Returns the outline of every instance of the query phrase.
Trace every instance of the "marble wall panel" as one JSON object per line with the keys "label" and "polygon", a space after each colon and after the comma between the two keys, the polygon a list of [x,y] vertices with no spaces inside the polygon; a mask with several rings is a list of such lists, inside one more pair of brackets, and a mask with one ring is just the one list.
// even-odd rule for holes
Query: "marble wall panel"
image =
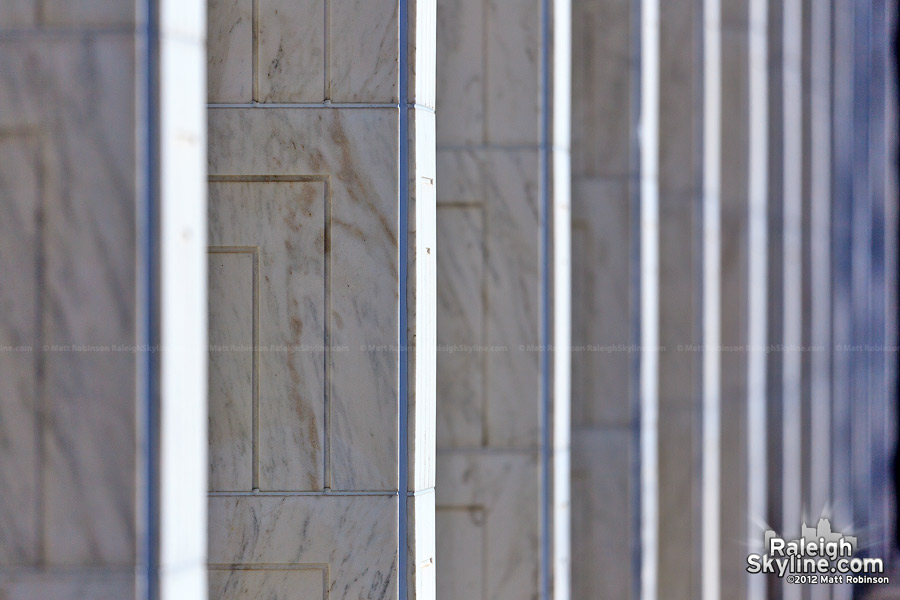
{"label": "marble wall panel", "polygon": [[330,43],[329,48],[329,98],[335,102],[389,103],[399,101],[399,49],[398,4],[390,0],[329,0]]}
{"label": "marble wall panel", "polygon": [[[216,255],[250,254],[250,262],[227,283],[231,291],[243,285],[243,295],[211,296],[210,338],[217,336],[219,327],[231,328],[231,323],[250,309],[250,341],[237,341],[238,347],[260,346],[250,363],[251,370],[230,368],[225,377],[251,378],[250,397],[242,400],[242,414],[253,414],[258,475],[250,488],[244,484],[240,489],[313,491],[325,487],[326,413],[329,401],[326,390],[326,356],[323,348],[330,329],[325,325],[326,299],[331,295],[325,284],[326,266],[325,244],[329,238],[328,192],[324,181],[223,182],[214,180],[210,185],[208,244]],[[211,446],[214,452],[225,452],[234,440],[236,450],[247,445],[233,438],[225,438],[223,447]],[[245,456],[229,461],[245,470]],[[211,423],[216,424],[219,414],[213,414]],[[225,474],[226,482],[239,479]],[[218,353],[212,352],[211,361],[215,361]],[[225,320],[213,318],[221,314]]]}
{"label": "marble wall panel", "polygon": [[[437,82],[437,102],[440,114],[437,124],[437,135],[443,145],[459,146],[484,142],[486,125],[485,116],[486,109],[485,96],[487,66],[484,47],[485,33],[485,3],[481,0],[438,0],[437,41],[442,50],[437,57],[437,67],[441,76]],[[440,197],[445,198],[445,183],[442,177]]]}
{"label": "marble wall panel", "polygon": [[221,570],[212,570],[209,575],[210,597],[222,600],[240,600],[253,597],[264,597],[270,600],[289,600],[296,597],[299,592],[311,600],[328,600],[328,571],[326,567],[313,566],[293,569],[282,566],[269,567]]}
{"label": "marble wall panel", "polygon": [[680,600],[694,599],[698,596],[700,584],[699,546],[700,526],[699,504],[700,474],[696,459],[699,454],[699,421],[694,411],[688,408],[676,408],[668,409],[660,407],[659,422],[666,425],[659,428],[659,531],[658,595],[667,599]]}
{"label": "marble wall panel", "polygon": [[539,330],[540,267],[538,197],[538,152],[534,150],[491,150],[484,153],[484,163],[488,179],[485,206],[485,333],[488,346],[499,346],[502,350],[487,352],[486,395],[487,407],[485,424],[488,444],[495,447],[533,447],[538,444],[539,408]]}
{"label": "marble wall panel", "polygon": [[438,337],[440,365],[437,378],[442,403],[453,406],[452,410],[445,411],[438,422],[438,447],[474,447],[482,445],[485,434],[485,397],[484,393],[486,353],[473,347],[483,344],[484,307],[483,303],[484,249],[483,215],[481,206],[443,206],[438,212],[438,269],[444,284],[438,287]]}
{"label": "marble wall panel", "polygon": [[572,598],[630,598],[632,579],[626,575],[632,568],[630,549],[633,542],[630,519],[634,504],[629,492],[631,471],[630,431],[601,430],[573,430],[572,496],[574,500],[572,512],[573,578]]}
{"label": "marble wall panel", "polygon": [[39,3],[38,0],[10,0],[4,3],[0,8],[0,29],[9,29],[17,27],[25,27],[32,26],[36,23]]}
{"label": "marble wall panel", "polygon": [[87,598],[94,600],[122,600],[135,597],[136,582],[133,570],[120,572],[113,570],[92,573],[80,572],[46,573],[21,571],[8,573],[0,573],[0,596],[7,600],[32,600],[36,598],[43,600],[77,600]]}
{"label": "marble wall panel", "polygon": [[486,141],[492,144],[537,144],[539,140],[540,108],[540,92],[541,6],[539,0],[485,0],[486,54],[485,102]]}
{"label": "marble wall panel", "polygon": [[629,150],[632,136],[630,115],[633,95],[630,83],[635,66],[633,62],[631,25],[633,4],[630,0],[589,0],[573,3],[572,87],[572,166],[573,177],[621,177],[634,171]]}
{"label": "marble wall panel", "polygon": [[631,215],[628,183],[618,180],[577,179],[573,187],[573,274],[572,290],[573,296],[573,422],[576,427],[627,426],[631,419],[631,410],[629,401],[631,352],[627,348],[630,342],[630,316],[632,301],[629,283],[631,264],[631,247],[628,239]]}
{"label": "marble wall panel", "polygon": [[258,247],[230,248],[221,246],[211,250],[209,257],[209,322],[212,326],[209,336],[210,349],[209,368],[209,489],[213,491],[230,491],[249,490],[259,484],[254,480],[256,444],[255,426],[257,405],[255,370],[259,353],[251,349],[255,344],[255,304],[258,294],[257,279]]}
{"label": "marble wall panel", "polygon": [[700,235],[700,228],[693,204],[686,198],[675,204],[660,206],[660,230],[659,235],[660,257],[660,295],[666,299],[660,302],[659,340],[662,348],[659,354],[660,406],[692,407],[697,390],[697,370],[702,357],[698,327],[699,290],[696,255],[697,239]]}
{"label": "marble wall panel", "polygon": [[[319,570],[321,577],[294,577],[294,582],[307,583],[313,587],[290,590],[292,594],[302,593],[303,597],[316,598],[321,596],[323,575],[326,579],[327,598],[347,600],[363,597],[381,600],[397,597],[397,497],[388,495],[380,496],[275,496],[214,497],[210,499],[210,561],[212,586],[245,585],[259,583],[277,593],[287,571],[260,571],[273,568]],[[253,572],[257,580],[252,582],[245,579],[247,572]],[[230,568],[230,575],[214,572]],[[230,585],[229,576],[236,582]]]}
{"label": "marble wall panel", "polygon": [[[470,521],[466,539],[481,537],[483,550],[471,552],[482,552],[485,559],[481,572],[475,570],[474,577],[483,577],[481,592],[468,598],[486,600],[492,598],[517,598],[535,600],[539,597],[538,584],[539,571],[538,518],[529,516],[538,514],[538,456],[536,452],[503,452],[481,453],[462,451],[455,452],[445,451],[438,456],[438,471],[441,475],[441,492],[437,500],[436,511],[438,522],[446,526],[450,522],[458,521],[460,512]],[[449,544],[439,538],[439,558],[444,555],[451,565],[472,565],[471,560],[460,556],[471,551]],[[468,577],[461,573],[451,579],[449,572],[439,578],[438,597],[460,597],[459,579]]]}
{"label": "marble wall panel", "polygon": [[144,16],[140,11],[139,6],[132,2],[123,2],[115,0],[40,0],[41,20],[46,25],[69,28],[92,27],[117,27],[122,28],[135,25],[144,21]]}
{"label": "marble wall panel", "polygon": [[252,0],[224,0],[208,3],[207,53],[208,97],[209,101],[214,103],[249,102],[253,99],[253,81],[254,75],[253,60],[254,29]]}
{"label": "marble wall panel", "polygon": [[15,281],[17,293],[3,295],[0,313],[0,367],[0,437],[0,486],[4,490],[0,502],[0,565],[34,563],[38,555],[39,470],[38,415],[40,350],[39,297],[41,282],[38,269],[40,252],[39,221],[41,202],[41,140],[36,136],[0,130],[0,190],[11,201],[0,204],[0,267],[8,283]]}
{"label": "marble wall panel", "polygon": [[257,45],[259,82],[258,98],[260,102],[288,103],[293,102],[321,102],[325,99],[326,17],[326,0],[305,0],[301,2],[277,0],[260,0],[259,7]]}
{"label": "marble wall panel", "polygon": [[[396,110],[385,109],[336,110],[327,108],[296,110],[215,109],[210,112],[210,175],[311,177],[328,180],[330,237],[326,251],[320,239],[306,249],[327,254],[330,285],[328,328],[330,355],[328,360],[330,465],[325,484],[337,490],[385,490],[397,486],[397,357],[390,344],[397,332],[397,139],[388,132],[396,131]],[[258,143],[267,150],[263,153],[249,152]],[[366,452],[360,452],[358,444],[365,444]]]}

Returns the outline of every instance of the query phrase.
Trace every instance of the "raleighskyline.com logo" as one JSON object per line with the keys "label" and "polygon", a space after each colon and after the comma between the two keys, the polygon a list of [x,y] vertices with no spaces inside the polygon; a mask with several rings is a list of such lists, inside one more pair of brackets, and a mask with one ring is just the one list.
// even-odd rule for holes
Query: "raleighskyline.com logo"
{"label": "raleighskyline.com logo", "polygon": [[787,540],[770,530],[765,531],[765,554],[750,554],[747,558],[747,572],[753,574],[774,574],[790,583],[831,584],[878,584],[889,583],[888,577],[884,575],[884,564],[882,558],[856,557],[857,537],[833,531],[829,519],[821,517],[816,528],[808,527],[803,522],[800,538]]}

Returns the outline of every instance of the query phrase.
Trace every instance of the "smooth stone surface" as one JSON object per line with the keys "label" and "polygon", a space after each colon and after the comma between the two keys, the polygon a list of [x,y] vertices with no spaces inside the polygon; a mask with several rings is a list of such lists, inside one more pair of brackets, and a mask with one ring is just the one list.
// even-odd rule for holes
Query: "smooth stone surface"
{"label": "smooth stone surface", "polygon": [[[469,577],[469,572],[455,572],[453,579],[446,577],[454,572],[441,573],[447,566],[440,567],[442,557],[450,563],[473,568],[472,578],[482,578],[482,593],[467,597],[476,600],[488,600],[494,598],[520,598],[524,600],[538,599],[539,555],[539,492],[538,457],[536,452],[496,452],[488,454],[444,451],[438,456],[438,471],[441,475],[436,507],[437,520],[442,529],[463,519],[470,519],[465,526],[468,531],[459,531],[466,539],[483,539],[483,550],[473,549],[460,552],[461,548],[447,545],[439,537],[438,556],[438,598],[461,598],[456,582]],[[477,569],[472,556],[464,557],[460,554],[474,554],[476,559],[480,552],[484,561]]]}
{"label": "smooth stone surface", "polygon": [[144,19],[137,16],[141,13],[135,3],[116,0],[40,0],[42,21],[46,25],[59,26],[71,28],[84,27],[123,27],[137,24]]}
{"label": "smooth stone surface", "polygon": [[481,445],[484,439],[485,401],[484,391],[487,354],[474,347],[483,345],[484,304],[483,299],[484,267],[484,236],[482,207],[443,207],[438,210],[438,269],[444,284],[438,287],[438,323],[439,365],[437,385],[441,392],[441,404],[445,407],[438,422],[438,447],[472,447]]}
{"label": "smooth stone surface", "polygon": [[[327,331],[325,324],[326,205],[328,201],[325,182],[210,183],[209,245],[220,262],[230,256],[243,256],[241,271],[229,273],[228,296],[211,296],[210,338],[217,339],[220,328],[227,328],[221,333],[239,348],[253,347],[254,307],[258,310],[257,340],[261,350],[256,355],[258,374],[255,382],[245,355],[240,366],[227,364],[215,370],[227,377],[221,384],[211,378],[211,385],[229,395],[231,378],[249,379],[257,387],[241,400],[222,401],[222,408],[235,403],[239,411],[213,411],[211,422],[214,432],[221,417],[226,423],[258,413],[259,490],[311,491],[324,488],[325,414],[327,407],[324,342]],[[214,452],[226,452],[236,440],[235,451],[248,445],[226,435],[220,448],[210,444]],[[211,364],[232,353],[231,349],[210,353]],[[245,475],[247,462],[234,459]],[[243,322],[240,331],[230,331],[239,320]],[[237,479],[225,473],[226,482]],[[244,482],[243,491],[253,489]],[[226,318],[214,319],[220,313]]]}
{"label": "smooth stone surface", "polygon": [[301,590],[304,597],[313,600],[327,600],[328,579],[327,568],[323,566],[293,569],[274,567],[251,569],[219,570],[211,570],[209,574],[209,597],[218,600],[242,600],[246,598],[265,598],[269,600],[293,600]]}
{"label": "smooth stone surface", "polygon": [[629,366],[634,357],[629,348],[632,298],[628,283],[631,266],[629,191],[627,183],[617,180],[578,179],[573,185],[572,252],[573,269],[572,290],[573,299],[572,418],[575,426],[626,425],[631,420],[630,396],[631,374]]}
{"label": "smooth stone surface", "polygon": [[[244,496],[240,497],[211,497],[210,502],[210,550],[209,561],[213,572],[220,567],[251,569],[277,565],[286,568],[320,569],[328,579],[328,598],[332,600],[355,600],[360,597],[384,600],[397,596],[397,498],[393,496],[285,496],[280,497]],[[319,598],[321,580],[302,579],[314,586],[311,590],[291,590],[302,597]],[[264,584],[273,586],[279,582],[269,573]],[[221,580],[219,575],[211,578],[214,586]],[[248,572],[234,569],[239,575]]]}
{"label": "smooth stone surface", "polygon": [[399,49],[398,4],[390,0],[330,0],[330,76],[328,97],[334,102],[379,103],[397,102],[399,98]]}
{"label": "smooth stone surface", "polygon": [[209,373],[209,489],[213,491],[248,491],[253,488],[254,396],[254,353],[250,349],[254,344],[254,303],[258,289],[256,283],[257,257],[256,246],[241,252],[237,249],[231,252],[211,251],[209,255],[209,342],[210,346]]}
{"label": "smooth stone surface", "polygon": [[6,0],[0,7],[0,30],[22,27],[27,27],[35,25],[37,17],[38,0]]}
{"label": "smooth stone surface", "polygon": [[208,63],[207,72],[208,100],[213,103],[250,102],[253,98],[253,48],[254,40],[252,6],[252,0],[218,0],[209,2],[207,33]]}
{"label": "smooth stone surface", "polygon": [[0,570],[0,596],[6,600],[33,600],[37,598],[44,600],[127,600],[136,598],[136,584],[133,570],[118,572],[114,571],[94,573],[81,571],[65,573],[43,573],[20,570],[16,572],[5,573]]}
{"label": "smooth stone surface", "polygon": [[283,0],[260,0],[259,5],[258,57],[259,101],[280,103],[301,102],[322,102],[325,97],[325,56],[326,34],[324,29],[326,0],[287,1]]}
{"label": "smooth stone surface", "polygon": [[631,514],[634,504],[630,494],[631,459],[630,455],[631,433],[626,429],[616,431],[602,430],[575,430],[572,437],[572,515],[573,579],[572,598],[630,598],[631,578],[627,576],[633,564],[628,550],[633,542],[631,534]]}
{"label": "smooth stone surface", "polygon": [[[441,50],[437,57],[439,77],[437,84],[437,107],[440,113],[437,125],[437,134],[442,146],[451,145],[477,144],[485,140],[485,82],[486,60],[484,44],[484,0],[438,0],[437,43]],[[446,184],[442,176],[440,196],[446,198]]]}
{"label": "smooth stone surface", "polygon": [[40,336],[38,299],[42,284],[38,272],[41,251],[38,224],[40,206],[41,138],[27,133],[4,133],[0,129],[0,192],[7,201],[0,204],[0,272],[5,273],[9,292],[0,297],[0,421],[0,487],[3,491],[0,501],[0,565],[33,563],[38,559],[38,520],[40,463],[36,436],[38,432]]}
{"label": "smooth stone surface", "polygon": [[487,442],[494,447],[535,447],[539,442],[539,352],[533,348],[539,344],[540,253],[539,248],[538,184],[538,152],[529,150],[515,151],[492,150],[484,153],[485,166],[488,177],[485,210],[485,327],[486,345],[501,347],[496,351],[488,352],[486,358]]}
{"label": "smooth stone surface", "polygon": [[[398,420],[397,353],[391,345],[397,334],[397,137],[396,109],[303,109],[218,109],[210,111],[210,175],[311,177],[327,181],[330,198],[330,239],[328,249],[313,237],[299,239],[305,254],[296,246],[297,258],[320,260],[325,253],[330,284],[330,313],[328,317],[328,344],[318,332],[315,344],[331,346],[328,373],[330,467],[330,488],[337,490],[389,490],[397,487],[397,426]],[[254,195],[283,184],[254,183]],[[303,324],[304,335],[322,331],[313,322]],[[321,204],[300,204],[304,210],[321,210]],[[310,297],[303,311],[318,311]],[[281,264],[281,277],[288,278],[287,265]],[[313,223],[321,223],[321,217],[309,217]],[[305,146],[306,140],[316,140],[315,145]]]}
{"label": "smooth stone surface", "polygon": [[540,106],[540,91],[541,5],[538,0],[484,0],[486,7],[486,34],[485,53],[487,58],[485,84],[485,103],[486,142],[493,144],[537,144],[539,140]]}
{"label": "smooth stone surface", "polygon": [[[633,96],[631,85],[635,65],[632,58],[632,3],[628,0],[583,0],[572,2],[572,123],[572,177],[616,177],[626,175],[634,170],[629,149],[631,144],[631,115]],[[580,196],[575,192],[572,200],[577,204]]]}

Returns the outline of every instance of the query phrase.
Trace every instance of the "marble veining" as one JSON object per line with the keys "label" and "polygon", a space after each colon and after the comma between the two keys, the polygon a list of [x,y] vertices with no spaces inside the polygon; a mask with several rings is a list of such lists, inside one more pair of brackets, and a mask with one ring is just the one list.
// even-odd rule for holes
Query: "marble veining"
{"label": "marble veining", "polygon": [[[291,182],[213,181],[210,185],[208,240],[211,247],[259,248],[258,253],[213,253],[222,265],[232,261],[232,273],[218,272],[232,279],[215,283],[224,294],[211,295],[210,339],[229,346],[210,353],[211,396],[217,408],[211,412],[211,450],[214,458],[232,451],[241,455],[230,460],[211,464],[211,478],[244,484],[236,489],[312,491],[324,488],[326,382],[325,377],[325,241],[327,189],[324,182]],[[254,439],[258,437],[253,459],[259,460],[258,467],[248,464],[247,447]],[[253,486],[246,478],[248,467],[258,469]],[[247,440],[248,417],[258,430]],[[217,469],[228,466],[239,472],[218,474]],[[236,256],[251,257],[238,266]],[[258,344],[255,360],[249,349]],[[235,377],[244,385],[230,386]],[[243,393],[241,400],[231,397]]]}
{"label": "marble veining", "polygon": [[[385,600],[396,597],[397,590],[397,496],[289,496],[285,497],[215,497],[210,499],[210,563],[214,573],[217,568],[235,565],[243,569],[266,569],[266,585],[275,587],[284,575],[268,570],[281,565],[286,569],[325,567],[328,578],[328,599],[333,600],[355,600],[359,598]],[[304,588],[303,597],[315,598],[322,581],[308,576],[296,577],[314,586],[309,594]],[[213,585],[222,578],[214,575]]]}
{"label": "marble veining", "polygon": [[[330,230],[328,273],[330,290],[329,343],[331,347],[329,403],[330,487],[336,490],[384,490],[397,489],[397,305],[397,139],[387,133],[397,129],[396,109],[329,109],[218,109],[210,112],[210,175],[234,177],[308,176],[327,179],[330,192]],[[245,200],[282,184],[260,182],[239,201],[234,201],[235,210],[256,210],[260,203]],[[323,344],[319,322],[303,323],[304,337],[317,330],[317,344]],[[263,263],[262,270],[278,267],[281,278],[295,277],[273,258],[270,267]],[[322,260],[322,240],[304,251]],[[292,255],[299,260],[312,260],[296,244]],[[239,222],[250,216],[236,213],[221,223]],[[241,184],[221,184],[228,190]],[[268,326],[260,319],[261,333]],[[266,378],[261,365],[260,382]],[[271,426],[284,428],[283,424],[272,422]],[[303,287],[303,297],[312,292]],[[277,218],[273,225],[284,226]],[[265,427],[263,412],[260,425]],[[313,289],[323,289],[320,282]]]}

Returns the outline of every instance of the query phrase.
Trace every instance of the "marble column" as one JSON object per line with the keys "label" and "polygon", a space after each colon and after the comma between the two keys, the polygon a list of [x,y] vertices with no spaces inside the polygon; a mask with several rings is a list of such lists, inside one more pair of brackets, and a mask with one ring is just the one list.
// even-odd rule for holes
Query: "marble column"
{"label": "marble column", "polygon": [[210,484],[209,488],[210,596],[219,600],[291,595],[313,598],[434,598],[434,421],[435,349],[434,46],[435,6],[427,0],[405,2],[337,0],[212,0],[209,4],[209,138]]}
{"label": "marble column", "polygon": [[438,468],[437,525],[438,595],[445,600],[568,598],[568,351],[552,353],[550,346],[568,346],[568,186],[569,8],[566,0],[438,0],[438,255],[440,279],[438,294]]}
{"label": "marble column", "polygon": [[573,341],[572,364],[572,554],[573,598],[627,598],[636,596],[634,573],[631,551],[639,541],[634,521],[638,512],[635,474],[635,402],[638,393],[635,321],[640,312],[638,291],[632,282],[636,264],[635,248],[641,236],[635,230],[639,197],[636,122],[638,117],[639,49],[640,32],[636,30],[637,5],[627,0],[593,0],[573,3],[573,106],[572,169]]}
{"label": "marble column", "polygon": [[205,597],[206,522],[206,421],[205,232],[204,5],[194,1],[141,2],[26,0],[0,5],[0,269],[5,279],[0,295],[0,487],[0,597],[11,599],[168,599]]}

